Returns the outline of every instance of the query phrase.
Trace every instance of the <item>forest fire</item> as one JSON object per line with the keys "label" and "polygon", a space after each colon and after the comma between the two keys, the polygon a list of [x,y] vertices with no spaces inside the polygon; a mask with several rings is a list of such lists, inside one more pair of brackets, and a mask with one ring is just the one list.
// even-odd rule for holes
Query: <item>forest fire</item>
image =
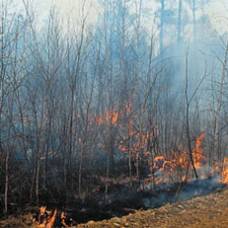
{"label": "forest fire", "polygon": [[[189,168],[191,172],[193,167],[191,167],[188,153],[184,151],[178,154],[174,153],[170,160],[164,156],[159,156],[155,157],[153,161],[151,166],[151,170],[154,174],[155,178],[154,182],[158,185],[162,183],[170,183],[170,181],[177,180],[186,181],[186,177],[189,182],[193,179],[191,173],[187,172],[189,176],[186,176],[186,172]],[[195,140],[195,144],[192,151],[194,164],[197,171],[199,175],[199,178],[207,178],[215,175],[219,171],[215,168],[207,169],[204,168],[208,166],[203,152],[203,148],[202,144],[205,138],[205,132],[202,132]],[[222,183],[227,184],[228,182],[228,158],[224,158],[223,169],[221,175]]]}
{"label": "forest fire", "polygon": [[196,168],[197,169],[198,169],[202,168],[203,164],[204,162],[205,164],[205,158],[203,154],[203,151],[202,144],[205,137],[205,132],[203,132],[196,138],[195,142],[195,146],[193,150],[193,156],[194,164]]}
{"label": "forest fire", "polygon": [[34,215],[33,221],[36,227],[37,228],[53,228],[56,220],[57,214],[57,210],[51,211],[53,212],[48,212],[46,206],[41,206],[39,209],[39,211],[35,217]]}
{"label": "forest fire", "polygon": [[[150,153],[145,150],[147,144],[150,137],[149,132],[141,132],[131,129],[128,136],[133,138],[131,149],[133,160],[137,159],[137,154],[141,151],[143,156],[147,159],[151,174],[141,182],[141,186],[137,189],[137,193],[132,193],[129,189],[129,187],[132,182],[137,183],[139,177],[135,176],[129,177],[125,175],[115,178],[103,176],[99,176],[101,185],[108,185],[110,190],[109,195],[109,202],[106,206],[111,209],[109,213],[103,213],[106,209],[105,204],[95,212],[105,217],[101,218],[110,218],[114,214],[125,215],[130,201],[131,203],[131,208],[139,207],[144,208],[151,208],[163,205],[164,203],[176,201],[176,196],[178,189],[180,189],[181,183],[185,183],[182,188],[183,188],[178,194],[178,198],[183,199],[188,199],[196,195],[203,195],[208,193],[217,189],[223,188],[223,184],[228,184],[228,158],[224,158],[223,170],[221,177],[221,182],[214,181],[214,178],[210,179],[211,175],[215,175],[216,171],[212,169],[212,174],[208,173],[205,173],[204,169],[207,165],[206,159],[204,154],[203,145],[205,137],[205,132],[200,133],[198,137],[194,140],[194,145],[192,151],[194,164],[199,176],[198,180],[194,179],[192,174],[193,170],[191,166],[188,152],[184,151],[174,151],[169,156],[159,155],[150,160]],[[73,220],[65,213],[56,213],[55,211],[47,214],[45,207],[43,214],[42,207],[40,211],[41,216],[36,221],[37,225],[41,221],[38,227],[42,227],[42,225],[46,223],[46,227],[50,226],[55,219],[55,224],[59,223],[64,227],[71,227]],[[107,112],[97,120],[96,124],[110,124],[115,125],[120,118],[120,114],[116,112]],[[86,218],[95,218],[97,216],[88,212],[94,209],[90,208],[86,214],[80,215],[83,220],[78,220],[78,217],[73,219],[83,222],[88,220]],[[127,144],[120,142],[118,149],[127,156],[130,149]],[[100,186],[96,192],[96,198],[101,194],[102,189]],[[122,202],[114,202],[121,196]],[[47,216],[42,222],[40,218]],[[79,210],[84,211],[84,209],[77,209]],[[137,198],[137,202],[135,202],[135,198]]]}
{"label": "forest fire", "polygon": [[[168,202],[173,202],[200,194],[206,194],[216,189],[228,187],[228,92],[228,26],[224,31],[215,25],[212,10],[214,1],[180,0],[176,1],[160,0],[153,1],[133,0],[82,0],[34,1],[2,0],[0,14],[0,173],[0,219],[16,215],[18,211],[37,212],[35,220],[36,226],[51,227],[61,223],[60,227],[70,226],[70,217],[79,224],[92,220],[100,220],[123,215],[134,209],[156,207]],[[70,7],[61,7],[64,3]],[[222,15],[214,18],[226,18]]]}
{"label": "forest fire", "polygon": [[95,119],[96,124],[100,125],[105,124],[110,124],[114,125],[117,124],[119,117],[119,113],[116,111],[108,111],[106,112],[102,115],[101,116],[97,116]]}
{"label": "forest fire", "polygon": [[57,211],[59,210],[55,209],[52,211],[47,211],[47,207],[46,206],[42,206],[39,208],[39,212],[33,217],[33,222],[36,228],[45,228],[64,227],[72,227],[77,224],[73,221],[73,219],[68,216],[66,212],[62,211]]}
{"label": "forest fire", "polygon": [[227,184],[228,184],[228,157],[225,157],[224,160],[223,164],[222,179],[222,183]]}
{"label": "forest fire", "polygon": [[[126,208],[130,205],[131,208],[151,208],[163,205],[165,203],[170,202],[174,202],[177,200],[176,196],[177,192],[181,185],[180,182],[187,181],[179,193],[178,198],[183,199],[188,199],[196,195],[203,195],[215,190],[223,187],[223,184],[228,184],[228,158],[224,159],[223,171],[221,175],[222,179],[221,183],[218,182],[214,183],[212,179],[209,178],[210,175],[205,175],[204,172],[200,172],[206,165],[206,160],[203,149],[203,144],[205,137],[205,133],[203,132],[196,137],[192,151],[194,162],[196,169],[199,174],[199,180],[195,180],[192,176],[192,168],[190,164],[189,156],[186,151],[176,153],[174,152],[168,157],[162,155],[154,157],[153,162],[149,161],[149,164],[151,175],[143,180],[143,184],[137,192],[133,193],[129,190],[129,186],[132,181],[136,183],[138,182],[136,175],[130,178],[126,176],[121,176],[118,178],[104,177],[100,177],[100,182],[104,185],[108,184],[110,189],[109,202],[105,208],[105,205],[97,208],[96,213],[103,215],[103,218],[110,218],[114,214],[125,215],[127,212]],[[46,207],[41,207],[39,214],[36,218],[37,227],[53,227],[53,224],[59,223],[63,227],[71,227],[74,221],[64,212],[59,213],[55,210],[49,213],[46,211]],[[144,149],[150,134],[143,132],[137,132],[131,136],[135,137],[134,145],[132,143],[132,151],[140,151]],[[118,114],[106,113],[99,121],[100,124],[105,124],[109,123],[114,124],[118,121]],[[89,219],[97,217],[88,213],[92,210],[92,206],[90,209],[84,209],[89,212],[80,216],[85,216],[85,220],[81,220],[82,222],[87,221],[87,215]],[[125,145],[117,147],[123,152],[127,154],[129,148]],[[147,159],[151,158],[149,153],[142,153]],[[96,197],[98,197],[101,192],[101,187],[96,192]],[[115,202],[118,198],[123,197],[119,203]],[[107,207],[109,208],[109,214],[104,213]],[[78,208],[78,212],[84,210]],[[74,220],[79,221],[77,216]],[[134,202],[136,198],[138,202]],[[186,180],[186,175],[188,176]]]}

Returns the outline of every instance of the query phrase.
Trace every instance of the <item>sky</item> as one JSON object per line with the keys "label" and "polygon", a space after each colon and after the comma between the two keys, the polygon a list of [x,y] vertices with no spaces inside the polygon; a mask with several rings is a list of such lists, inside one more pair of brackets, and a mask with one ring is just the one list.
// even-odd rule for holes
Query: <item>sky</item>
{"label": "sky", "polygon": [[[68,16],[77,23],[80,18],[80,10],[84,1],[85,0],[25,0],[33,2],[33,8],[36,13],[40,26],[41,26],[48,14],[51,5],[55,4],[63,20],[68,18]],[[208,7],[204,10],[210,15],[210,19],[215,28],[221,33],[228,31],[228,14],[227,16],[228,8],[228,0],[210,0]],[[86,0],[86,4],[85,9],[87,16],[87,21],[90,23],[94,23],[97,17],[101,11],[99,9],[99,5],[96,0]],[[156,0],[143,0],[147,7],[153,9],[155,4]],[[22,0],[15,0],[18,8],[23,7]],[[166,0],[169,1],[174,1],[172,0]],[[9,0],[2,0],[7,1]]]}
{"label": "sky", "polygon": [[216,27],[217,31],[223,32],[227,32],[228,30],[228,13],[227,15],[228,9],[228,0],[211,0],[211,2],[207,10],[208,10],[212,24]]}
{"label": "sky", "polygon": [[[33,0],[34,8],[35,9],[37,9],[37,13],[40,20],[41,20],[46,17],[51,6],[54,4],[59,12],[62,19],[68,19],[69,16],[73,21],[76,21],[80,19],[81,11],[82,7],[83,9],[83,4],[84,0]],[[90,24],[97,20],[96,19],[99,13],[99,9],[98,7],[97,0],[86,0],[85,7],[85,13],[87,16],[87,20]]]}

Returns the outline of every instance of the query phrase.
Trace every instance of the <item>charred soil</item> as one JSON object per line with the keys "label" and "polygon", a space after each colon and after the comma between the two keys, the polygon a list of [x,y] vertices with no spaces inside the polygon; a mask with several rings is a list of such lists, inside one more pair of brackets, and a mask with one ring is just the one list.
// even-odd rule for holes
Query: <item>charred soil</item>
{"label": "charred soil", "polygon": [[109,220],[105,220],[100,222],[89,221],[91,222],[77,226],[81,228],[85,228],[118,227],[135,227],[139,228],[146,227],[168,227],[166,228],[189,227],[193,228],[196,227],[221,227],[228,228],[228,190],[224,190],[205,196],[196,197],[190,200],[174,203],[176,204],[168,204],[156,209],[152,209],[144,211],[138,211],[134,214],[130,214],[121,218],[116,217]]}
{"label": "charred soil", "polygon": [[[82,223],[77,226],[82,228],[89,227],[136,227],[206,227],[228,227],[228,189],[221,189],[207,195],[199,196],[193,198],[189,200],[183,200],[175,202],[176,203],[171,202],[164,205],[158,208],[151,209],[145,210],[141,209],[137,210],[128,210],[128,212],[126,208],[125,214],[129,215],[122,216],[123,214],[117,217],[118,216],[113,215],[113,218],[100,221],[93,220],[93,216],[87,223]],[[7,219],[0,221],[0,227],[25,228],[32,227],[32,213],[25,213],[24,215],[14,216],[10,217]],[[97,219],[102,219],[102,216],[97,215]]]}

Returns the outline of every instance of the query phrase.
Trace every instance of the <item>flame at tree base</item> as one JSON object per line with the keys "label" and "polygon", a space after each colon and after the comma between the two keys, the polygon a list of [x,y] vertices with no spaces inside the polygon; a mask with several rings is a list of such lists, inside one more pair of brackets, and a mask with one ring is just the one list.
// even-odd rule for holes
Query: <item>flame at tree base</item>
{"label": "flame at tree base", "polygon": [[[168,158],[164,156],[159,156],[155,157],[150,165],[152,174],[151,177],[146,179],[147,183],[151,181],[154,185],[166,184],[170,184],[176,182],[176,181],[185,182],[194,180],[193,169],[190,161],[188,152],[184,151],[178,153],[174,153]],[[223,166],[222,170],[218,164],[213,167],[209,167],[206,158],[203,153],[203,147],[202,145],[205,138],[205,132],[203,132],[195,139],[195,145],[192,151],[194,165],[200,179],[205,179],[218,176],[220,177],[218,181],[223,184],[228,184],[228,157],[224,158]]]}
{"label": "flame at tree base", "polygon": [[222,183],[227,184],[228,184],[228,157],[225,157],[224,160],[223,164],[222,179]]}

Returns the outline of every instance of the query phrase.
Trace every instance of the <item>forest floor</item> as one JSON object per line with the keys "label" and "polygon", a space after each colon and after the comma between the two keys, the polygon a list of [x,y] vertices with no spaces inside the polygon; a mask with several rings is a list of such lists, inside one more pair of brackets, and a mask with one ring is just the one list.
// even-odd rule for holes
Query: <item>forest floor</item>
{"label": "forest floor", "polygon": [[[152,209],[143,211],[143,210],[136,211],[136,212],[120,218],[115,217],[109,220],[104,220],[99,222],[91,221],[86,224],[80,224],[76,227],[82,228],[86,228],[125,227],[135,228],[152,227],[162,227],[166,228],[189,227],[193,228],[200,227],[221,227],[228,228],[228,189],[224,190],[218,191],[205,196],[196,197],[190,200],[180,202],[173,204],[167,204],[164,206],[156,209]],[[32,227],[31,218],[32,214],[26,214],[26,215],[15,217],[11,217],[5,220],[0,221],[0,227],[9,228],[25,228]]]}

